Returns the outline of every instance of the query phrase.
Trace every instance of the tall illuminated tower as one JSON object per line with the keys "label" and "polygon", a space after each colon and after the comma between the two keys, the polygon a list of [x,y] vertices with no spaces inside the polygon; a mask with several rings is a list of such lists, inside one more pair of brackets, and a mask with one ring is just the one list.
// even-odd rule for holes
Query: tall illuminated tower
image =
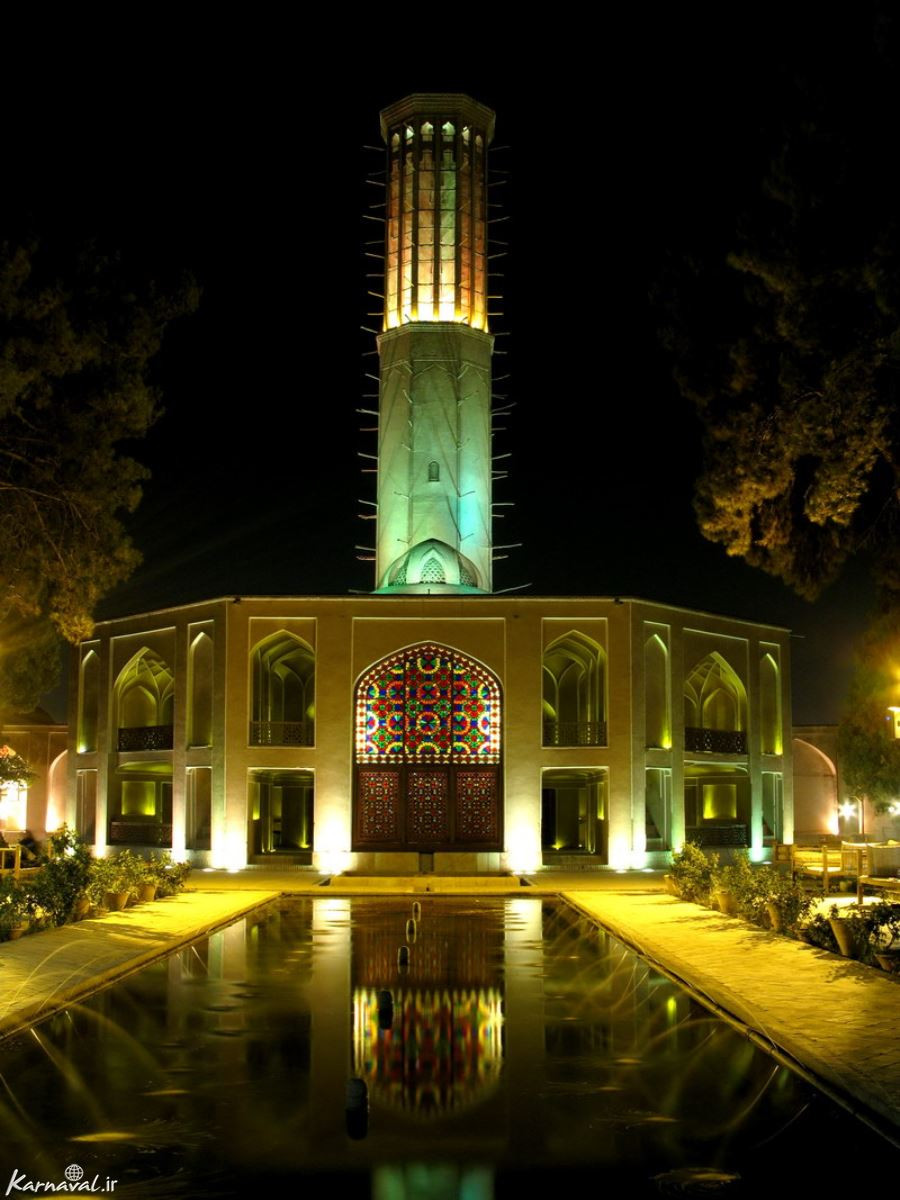
{"label": "tall illuminated tower", "polygon": [[376,566],[376,590],[381,593],[484,593],[492,591],[491,487],[492,475],[490,426],[492,337],[487,331],[486,159],[494,127],[494,113],[463,94],[411,95],[381,112],[381,131],[387,145],[385,267],[383,331],[377,340],[380,360]]}

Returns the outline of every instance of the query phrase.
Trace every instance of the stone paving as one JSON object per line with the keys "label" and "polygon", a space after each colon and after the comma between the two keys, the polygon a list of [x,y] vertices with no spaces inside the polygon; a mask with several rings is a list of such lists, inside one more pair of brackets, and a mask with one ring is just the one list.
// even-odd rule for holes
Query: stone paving
{"label": "stone paving", "polygon": [[314,873],[250,870],[237,873],[197,872],[181,895],[0,945],[0,1036],[10,1033],[234,919],[279,894],[402,894],[429,891],[451,894],[561,895],[666,970],[823,1081],[834,1093],[891,1126],[900,1140],[900,979],[664,894],[659,875],[636,872],[536,876],[525,886],[517,877],[334,877],[326,887]]}

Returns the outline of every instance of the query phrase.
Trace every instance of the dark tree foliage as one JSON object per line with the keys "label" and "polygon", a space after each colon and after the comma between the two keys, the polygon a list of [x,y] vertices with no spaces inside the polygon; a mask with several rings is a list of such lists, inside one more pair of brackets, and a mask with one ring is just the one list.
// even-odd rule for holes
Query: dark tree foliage
{"label": "dark tree foliage", "polygon": [[137,505],[145,471],[121,446],[144,435],[162,411],[148,372],[169,320],[196,307],[196,289],[187,279],[166,287],[131,278],[119,257],[90,245],[21,239],[0,242],[0,637],[0,706],[27,709],[56,680],[60,637],[72,643],[92,633],[92,612],[99,598],[131,572],[140,558],[125,534],[120,517]]}
{"label": "dark tree foliage", "polygon": [[673,356],[676,381],[699,415],[705,444],[705,465],[696,487],[696,510],[703,534],[812,599],[835,578],[850,555],[865,553],[887,594],[900,593],[898,488],[900,484],[900,177],[891,151],[898,113],[896,37],[875,26],[855,61],[849,49],[837,71],[833,62],[795,65],[767,129],[748,146],[741,209],[722,215],[720,229],[678,249],[655,289],[664,343]]}

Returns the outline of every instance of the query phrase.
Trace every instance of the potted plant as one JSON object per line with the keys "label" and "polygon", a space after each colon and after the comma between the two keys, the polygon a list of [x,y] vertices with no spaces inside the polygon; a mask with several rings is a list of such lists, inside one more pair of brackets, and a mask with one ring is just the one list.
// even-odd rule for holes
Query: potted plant
{"label": "potted plant", "polygon": [[831,905],[827,919],[839,952],[842,956],[861,961],[871,961],[870,932],[869,919],[854,906],[847,906],[840,910],[837,905]]}
{"label": "potted plant", "polygon": [[769,886],[765,901],[766,910],[772,930],[776,932],[793,933],[807,916],[813,905],[813,899],[805,893],[800,885],[787,875],[771,870],[768,874],[767,882]]}
{"label": "potted plant", "polygon": [[883,898],[874,904],[865,906],[861,913],[867,929],[871,956],[881,969],[893,973],[900,971],[900,904],[891,903]]}
{"label": "potted plant", "polygon": [[23,886],[9,876],[0,876],[0,940],[15,940],[27,932],[30,922],[28,900],[27,894]]}
{"label": "potted plant", "polygon": [[717,864],[717,856],[707,856],[699,846],[687,841],[682,850],[673,855],[671,875],[683,899],[707,904],[713,880],[713,874]]}
{"label": "potted plant", "polygon": [[157,898],[170,897],[183,889],[187,878],[191,870],[191,863],[175,863],[168,852],[164,852],[156,854],[152,854],[145,865],[148,877],[156,884],[156,892]]}
{"label": "potted plant", "polygon": [[47,921],[54,925],[61,925],[75,916],[81,901],[85,899],[90,870],[91,858],[89,849],[76,832],[64,826],[49,838],[50,855],[27,885],[30,908],[33,916],[41,912]]}
{"label": "potted plant", "polygon": [[135,856],[129,851],[123,851],[116,855],[94,860],[91,869],[89,888],[89,894],[94,904],[105,907],[111,911],[121,911],[126,905],[132,890],[133,870],[132,860]]}
{"label": "potted plant", "polygon": [[720,911],[727,915],[752,915],[758,901],[759,888],[755,886],[753,873],[746,850],[737,850],[728,864],[714,870],[712,880],[712,888]]}

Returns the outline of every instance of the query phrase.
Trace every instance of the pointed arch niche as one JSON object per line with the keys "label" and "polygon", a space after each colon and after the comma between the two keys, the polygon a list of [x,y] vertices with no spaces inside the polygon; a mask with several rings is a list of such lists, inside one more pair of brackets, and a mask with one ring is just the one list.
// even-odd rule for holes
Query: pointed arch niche
{"label": "pointed arch niche", "polygon": [[747,698],[744,686],[734,669],[719,653],[714,651],[699,661],[684,679],[684,699],[685,751],[747,754]]}
{"label": "pointed arch niche", "polygon": [[95,649],[89,648],[83,655],[79,670],[79,691],[77,749],[80,754],[97,750],[97,737],[99,714],[100,682],[100,659]]}
{"label": "pointed arch niche", "polygon": [[759,675],[761,752],[765,754],[780,755],[783,749],[782,731],[781,682],[778,647],[773,645],[763,645],[761,654]]}
{"label": "pointed arch niche", "polygon": [[134,655],[120,672],[115,685],[115,694],[117,721],[117,747],[120,752],[147,750],[171,750],[173,745],[174,676],[169,666],[156,652],[144,647]]}
{"label": "pointed arch niche", "polygon": [[188,745],[192,747],[204,747],[212,745],[213,677],[213,640],[207,632],[201,630],[191,640],[188,653],[188,712],[189,716]]}
{"label": "pointed arch niche", "polygon": [[607,741],[606,702],[606,653],[599,644],[585,634],[572,630],[554,641],[545,649],[542,662],[543,684],[543,746],[605,746]]}
{"label": "pointed arch niche", "polygon": [[354,850],[502,850],[501,729],[501,697],[499,681],[486,667],[456,650],[429,642],[404,649],[367,669],[357,685],[354,808]]}
{"label": "pointed arch niche", "polygon": [[311,646],[295,634],[281,629],[260,641],[251,652],[252,697],[249,740],[251,745],[314,746],[315,718],[315,655]]}
{"label": "pointed arch niche", "polygon": [[[645,745],[650,748],[670,749],[672,744],[671,727],[671,696],[670,669],[667,627],[660,626],[646,638],[644,649],[645,737]],[[645,625],[645,632],[655,627]]]}

